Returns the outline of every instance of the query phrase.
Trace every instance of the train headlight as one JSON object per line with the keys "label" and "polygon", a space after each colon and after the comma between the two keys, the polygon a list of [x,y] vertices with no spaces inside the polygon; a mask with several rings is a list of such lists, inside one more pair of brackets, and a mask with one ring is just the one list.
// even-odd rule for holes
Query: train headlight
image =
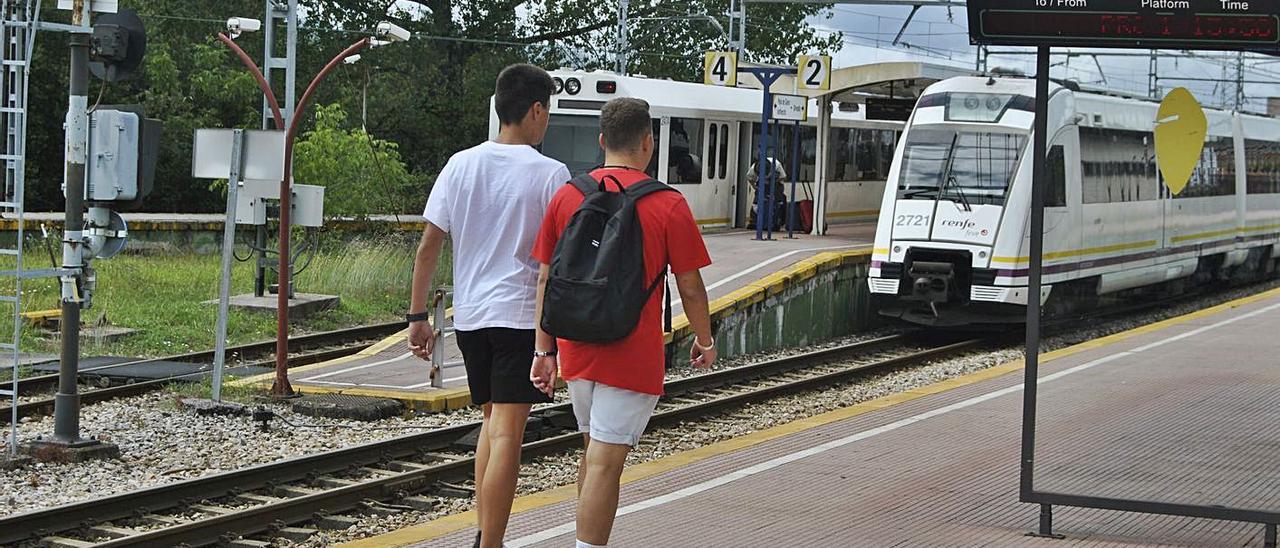
{"label": "train headlight", "polygon": [[946,116],[949,121],[974,122],[997,122],[1010,105],[1015,96],[1008,94],[953,94],[949,97]]}
{"label": "train headlight", "polygon": [[564,81],[559,77],[553,77],[554,89],[553,94],[560,94],[564,89]]}
{"label": "train headlight", "polygon": [[580,80],[576,78],[570,78],[564,81],[564,91],[570,95],[577,95],[581,91],[582,85]]}

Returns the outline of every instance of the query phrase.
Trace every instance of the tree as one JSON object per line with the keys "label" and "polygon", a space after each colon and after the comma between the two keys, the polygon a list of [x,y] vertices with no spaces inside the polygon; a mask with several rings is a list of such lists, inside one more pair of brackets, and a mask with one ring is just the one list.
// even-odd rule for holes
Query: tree
{"label": "tree", "polygon": [[303,135],[295,147],[295,180],[300,184],[325,186],[325,216],[362,219],[381,214],[404,213],[424,202],[426,194],[414,195],[416,180],[408,171],[399,154],[397,145],[393,142],[373,138],[362,129],[347,129],[347,115],[338,103],[317,108],[314,128]]}

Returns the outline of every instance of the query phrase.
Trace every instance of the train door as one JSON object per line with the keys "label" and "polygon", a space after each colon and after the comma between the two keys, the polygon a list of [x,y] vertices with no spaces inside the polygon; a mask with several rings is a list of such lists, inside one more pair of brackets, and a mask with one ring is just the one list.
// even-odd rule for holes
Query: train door
{"label": "train door", "polygon": [[1081,156],[1078,126],[1071,125],[1061,130],[1051,142],[1046,165],[1050,182],[1045,197],[1045,253],[1070,251],[1080,249],[1082,240],[1081,225],[1082,215]]}
{"label": "train door", "polygon": [[730,170],[731,181],[735,189],[736,204],[734,215],[733,226],[737,228],[746,228],[749,222],[752,203],[754,196],[749,184],[749,172],[752,160],[755,156],[758,131],[758,123],[739,123],[736,133],[736,146],[730,146],[737,151],[733,159],[737,170]]}
{"label": "train door", "polygon": [[705,227],[716,227],[733,226],[737,207],[735,199],[737,192],[733,175],[735,171],[737,156],[737,123],[720,120],[708,120],[704,129],[702,165],[704,172],[703,186],[699,190],[704,196],[705,209],[701,212],[700,223]]}

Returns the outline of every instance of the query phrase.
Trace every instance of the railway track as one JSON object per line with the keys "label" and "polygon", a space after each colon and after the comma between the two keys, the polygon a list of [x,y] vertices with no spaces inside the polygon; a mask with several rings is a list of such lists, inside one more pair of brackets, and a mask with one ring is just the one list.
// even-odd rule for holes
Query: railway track
{"label": "railway track", "polygon": [[[400,331],[405,327],[404,322],[392,322],[297,336],[289,339],[291,356],[289,361],[290,367],[313,364],[354,354],[366,347],[369,342]],[[207,374],[205,370],[157,379],[151,379],[138,382],[112,374],[113,370],[128,366],[136,366],[166,362],[211,363],[214,353],[213,349],[184,354],[138,360],[80,370],[81,383],[88,379],[116,379],[121,384],[81,392],[80,397],[82,405],[137,395],[159,389],[176,381],[196,380]],[[54,402],[53,397],[30,399],[33,394],[50,393],[57,388],[58,374],[19,378],[19,395],[30,400],[19,404],[19,419],[52,413]],[[273,367],[275,362],[271,355],[275,349],[275,341],[261,341],[227,348],[228,367],[245,366]],[[0,424],[9,424],[9,413],[0,413]]]}
{"label": "railway track", "polygon": [[[65,546],[265,545],[247,538],[255,535],[303,540],[321,528],[346,528],[354,521],[341,513],[393,512],[408,508],[430,510],[446,497],[468,497],[472,494],[464,486],[474,465],[473,456],[457,450],[455,443],[479,425],[467,423],[340,450],[303,457],[14,516],[0,520],[0,543]],[[833,386],[875,372],[904,368],[969,351],[985,343],[985,339],[945,339],[940,342],[924,342],[912,335],[896,335],[671,381],[649,425],[659,427],[718,413],[796,392]],[[567,451],[580,446],[581,438],[568,403],[535,410],[524,450],[528,457]],[[902,354],[902,347],[928,346]]]}

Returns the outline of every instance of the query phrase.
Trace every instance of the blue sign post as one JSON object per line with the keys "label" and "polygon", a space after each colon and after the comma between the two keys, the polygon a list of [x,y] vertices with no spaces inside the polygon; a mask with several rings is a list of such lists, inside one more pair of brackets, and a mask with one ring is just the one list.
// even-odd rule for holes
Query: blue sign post
{"label": "blue sign post", "polygon": [[[770,137],[769,126],[771,120],[773,97],[770,88],[782,75],[796,74],[796,68],[758,67],[739,67],[738,71],[752,74],[759,80],[763,87],[762,114],[758,146],[756,204],[756,240],[764,240],[771,239],[772,234],[772,212],[766,210],[765,189],[762,185],[766,185],[765,168]],[[767,238],[763,228],[767,218],[770,224]],[[768,202],[772,203],[772,193]],[[772,190],[771,184],[768,190]]]}

